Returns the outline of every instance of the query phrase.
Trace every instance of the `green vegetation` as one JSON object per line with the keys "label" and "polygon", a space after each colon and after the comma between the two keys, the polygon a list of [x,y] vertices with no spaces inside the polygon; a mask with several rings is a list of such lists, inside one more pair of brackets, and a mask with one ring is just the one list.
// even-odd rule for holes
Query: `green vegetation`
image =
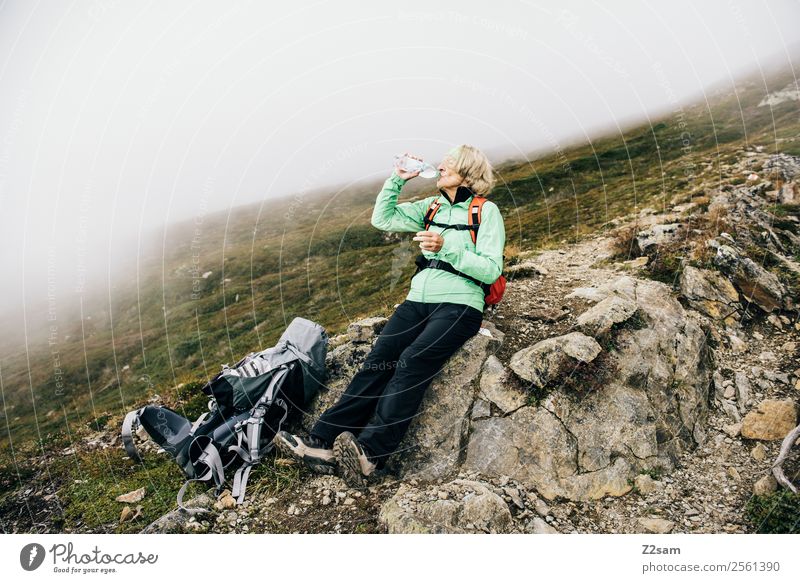
{"label": "green vegetation", "polygon": [[757,533],[764,534],[800,534],[800,495],[781,489],[777,492],[763,496],[754,496],[749,499],[745,508],[745,514]]}

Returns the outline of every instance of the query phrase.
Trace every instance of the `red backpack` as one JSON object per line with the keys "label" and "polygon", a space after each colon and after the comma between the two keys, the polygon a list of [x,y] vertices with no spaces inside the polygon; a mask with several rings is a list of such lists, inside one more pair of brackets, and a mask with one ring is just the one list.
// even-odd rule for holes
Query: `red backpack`
{"label": "red backpack", "polygon": [[[484,290],[484,300],[487,305],[496,305],[501,301],[506,287],[506,278],[502,274],[491,284],[484,283],[455,269],[450,263],[439,259],[428,259],[421,253],[416,259],[417,269],[416,273],[426,268],[433,268],[445,270],[475,282]],[[426,231],[432,225],[442,227],[443,229],[452,228],[458,230],[469,230],[474,244],[477,242],[477,235],[480,224],[482,206],[488,200],[484,197],[473,196],[468,213],[468,224],[461,224],[447,225],[434,222],[433,218],[442,205],[437,198],[430,205],[423,220]]]}

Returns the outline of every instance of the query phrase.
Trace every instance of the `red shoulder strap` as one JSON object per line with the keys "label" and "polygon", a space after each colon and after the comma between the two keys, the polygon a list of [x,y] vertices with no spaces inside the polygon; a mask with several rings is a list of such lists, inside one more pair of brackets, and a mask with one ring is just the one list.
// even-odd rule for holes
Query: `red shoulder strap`
{"label": "red shoulder strap", "polygon": [[477,244],[477,231],[481,221],[481,213],[483,204],[487,201],[487,198],[475,195],[473,197],[468,214],[468,224],[471,226],[477,224],[478,228],[470,229],[470,233],[474,244]]}
{"label": "red shoulder strap", "polygon": [[426,231],[430,228],[430,221],[432,221],[435,215],[441,206],[441,204],[438,199],[434,199],[431,203],[425,215],[423,223]]}

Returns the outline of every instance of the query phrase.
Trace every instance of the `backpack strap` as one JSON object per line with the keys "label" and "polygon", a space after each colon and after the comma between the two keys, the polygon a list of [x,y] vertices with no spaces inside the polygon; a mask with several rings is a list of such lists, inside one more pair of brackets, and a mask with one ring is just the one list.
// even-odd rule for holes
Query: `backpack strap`
{"label": "backpack strap", "polygon": [[438,211],[441,206],[441,204],[438,199],[434,199],[430,204],[428,209],[423,219],[424,227],[426,231],[429,230],[430,224],[436,224],[432,222],[435,215]]}
{"label": "backpack strap", "polygon": [[198,428],[209,414],[209,412],[204,412],[193,424],[188,435],[193,436]]}
{"label": "backpack strap", "polygon": [[428,230],[431,225],[442,227],[444,229],[469,230],[474,244],[477,239],[477,233],[480,223],[482,205],[488,200],[484,197],[474,196],[468,211],[468,224],[454,224],[450,225],[435,222],[433,218],[438,210],[442,206],[438,199],[432,201],[423,219],[425,230]]}
{"label": "backpack strap", "polygon": [[[270,442],[264,449],[259,450],[258,445],[260,438],[261,424],[254,426],[248,424],[248,440],[252,438],[255,441],[247,441],[250,448],[250,453],[245,462],[235,473],[231,493],[232,497],[236,498],[238,504],[241,504],[244,500],[247,484],[252,467],[259,463],[262,457],[274,448],[274,443]],[[281,399],[277,399],[275,405],[283,408],[284,413],[281,419],[278,423],[279,430],[288,415],[289,409],[288,404]],[[236,452],[241,456],[248,453],[240,446],[232,446],[228,449]],[[255,430],[251,435],[250,428],[255,426]],[[255,444],[255,451],[253,451],[253,444]],[[242,432],[238,433],[241,437]]]}
{"label": "backpack strap", "polygon": [[124,419],[121,432],[121,435],[125,449],[130,458],[137,462],[141,463],[142,460],[134,443],[133,436],[134,426],[139,426],[139,417],[144,411],[144,407],[137,410],[129,412]]}
{"label": "backpack strap", "polygon": [[177,501],[179,509],[190,514],[196,514],[204,512],[209,512],[209,510],[204,508],[186,508],[183,504],[183,500],[187,487],[191,482],[206,481],[213,479],[216,485],[217,494],[219,494],[225,481],[223,464],[219,452],[213,443],[209,443],[204,449],[197,463],[201,463],[207,466],[208,470],[200,477],[188,480],[183,485],[179,491],[177,497]]}
{"label": "backpack strap", "polygon": [[484,197],[474,196],[468,213],[468,222],[470,229],[470,233],[474,244],[477,244],[477,232],[480,225],[482,208],[487,199]]}

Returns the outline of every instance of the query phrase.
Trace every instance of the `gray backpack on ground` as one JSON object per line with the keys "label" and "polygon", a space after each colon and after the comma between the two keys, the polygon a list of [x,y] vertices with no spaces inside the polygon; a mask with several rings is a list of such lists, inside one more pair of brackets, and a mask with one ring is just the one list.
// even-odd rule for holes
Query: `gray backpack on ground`
{"label": "gray backpack on ground", "polygon": [[248,355],[232,367],[223,364],[222,371],[201,389],[209,396],[209,412],[204,413],[193,423],[168,407],[148,405],[127,414],[122,427],[122,438],[127,454],[136,461],[142,461],[134,443],[134,434],[139,427],[143,428],[150,438],[174,458],[187,478],[177,497],[179,508],[192,513],[205,510],[184,508],[182,499],[189,483],[196,481],[214,482],[218,496],[226,483],[225,472],[235,470],[230,492],[240,505],[244,499],[246,486],[251,469],[274,447],[272,440],[292,411],[304,411],[326,378],[325,363],[329,337],[322,326],[304,318],[295,317],[274,347]]}

